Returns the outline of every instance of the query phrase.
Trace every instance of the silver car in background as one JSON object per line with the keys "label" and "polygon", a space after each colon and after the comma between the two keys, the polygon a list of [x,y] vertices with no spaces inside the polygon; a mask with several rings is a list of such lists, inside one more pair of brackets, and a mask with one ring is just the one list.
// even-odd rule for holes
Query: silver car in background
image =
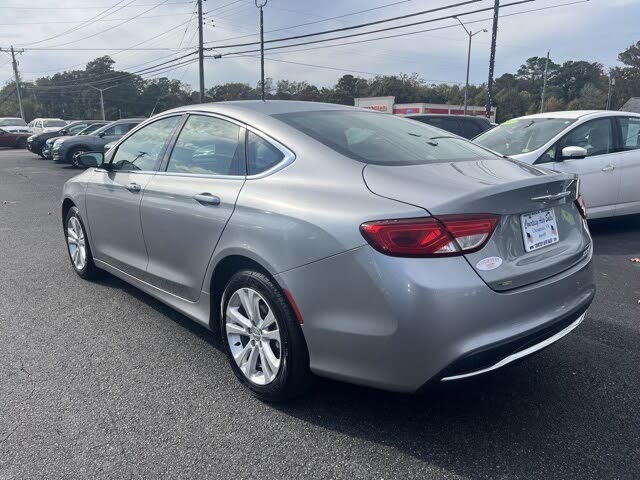
{"label": "silver car in background", "polygon": [[565,111],[531,115],[510,120],[474,139],[476,143],[511,158],[559,171],[578,175],[581,182],[581,189],[587,199],[587,210],[590,218],[618,216],[640,213],[640,114],[616,111]]}
{"label": "silver car in background", "polygon": [[551,171],[501,157],[466,140],[415,121],[350,107],[306,102],[250,101],[189,106],[171,110],[149,119],[117,142],[107,153],[84,153],[77,160],[89,169],[64,184],[62,213],[71,264],[79,276],[89,279],[105,269],[211,329],[219,331],[232,368],[238,379],[262,400],[277,401],[299,394],[308,386],[314,374],[399,392],[416,392],[430,382],[454,381],[491,371],[552,344],[575,328],[584,318],[595,292],[591,265],[592,245],[575,176]]}

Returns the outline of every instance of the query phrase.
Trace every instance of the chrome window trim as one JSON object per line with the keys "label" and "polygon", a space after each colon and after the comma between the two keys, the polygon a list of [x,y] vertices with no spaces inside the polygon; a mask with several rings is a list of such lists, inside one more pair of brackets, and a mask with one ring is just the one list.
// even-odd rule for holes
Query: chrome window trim
{"label": "chrome window trim", "polygon": [[[160,175],[181,176],[200,178],[225,179],[244,179],[251,180],[263,178],[271,175],[285,168],[295,161],[296,157],[294,152],[272,137],[258,129],[234,118],[219,113],[196,110],[188,110],[181,112],[181,114],[210,116],[221,120],[228,121],[257,135],[280,151],[284,156],[280,162],[269,169],[254,175],[241,175],[195,174],[161,171],[155,172]],[[168,157],[166,169],[171,158]],[[247,154],[245,148],[245,160]],[[171,147],[175,147],[175,143]]]}

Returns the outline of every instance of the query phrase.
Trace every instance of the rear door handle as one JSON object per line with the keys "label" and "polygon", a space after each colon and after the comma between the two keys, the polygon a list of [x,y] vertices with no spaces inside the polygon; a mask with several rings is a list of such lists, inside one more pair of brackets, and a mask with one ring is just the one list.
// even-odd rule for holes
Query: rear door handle
{"label": "rear door handle", "polygon": [[132,183],[127,184],[125,188],[130,191],[133,192],[138,192],[141,190],[141,186],[139,184],[135,183],[132,182]]}
{"label": "rear door handle", "polygon": [[616,167],[612,165],[608,165],[602,168],[603,173],[604,172],[613,171],[615,168]]}
{"label": "rear door handle", "polygon": [[213,205],[220,205],[220,198],[217,196],[213,195],[209,193],[200,193],[202,194],[197,194],[192,197],[197,201],[202,204]]}

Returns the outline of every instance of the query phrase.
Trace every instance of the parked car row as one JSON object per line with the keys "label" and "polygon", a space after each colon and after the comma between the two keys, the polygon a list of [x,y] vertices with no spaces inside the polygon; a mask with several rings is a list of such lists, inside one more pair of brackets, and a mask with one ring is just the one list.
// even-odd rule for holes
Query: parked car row
{"label": "parked car row", "polygon": [[37,154],[46,159],[51,159],[57,163],[65,163],[78,166],[74,159],[80,154],[88,151],[99,152],[104,152],[105,145],[118,139],[140,123],[145,118],[129,118],[111,122],[96,120],[80,120],[69,123],[55,130],[45,131],[38,134],[29,136],[25,141],[25,146],[32,152]]}

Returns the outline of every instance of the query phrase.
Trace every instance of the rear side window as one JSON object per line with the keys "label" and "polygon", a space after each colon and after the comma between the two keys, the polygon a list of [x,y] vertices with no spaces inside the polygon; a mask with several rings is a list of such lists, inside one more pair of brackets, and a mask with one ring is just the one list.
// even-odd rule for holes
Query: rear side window
{"label": "rear side window", "polygon": [[191,115],[188,119],[179,135],[170,157],[167,168],[167,172],[194,174],[219,175],[244,175],[245,166],[244,151],[244,129],[234,123],[214,117],[198,115]]}
{"label": "rear side window", "polygon": [[265,172],[279,163],[284,159],[284,154],[274,146],[253,132],[249,132],[247,139],[247,167],[248,175],[255,175]]}
{"label": "rear side window", "polygon": [[500,158],[496,155],[466,140],[452,136],[419,122],[382,113],[343,110],[319,111],[295,112],[273,115],[278,119],[304,133],[339,153],[356,160],[366,163],[380,165],[409,165]]}
{"label": "rear side window", "polygon": [[443,118],[439,117],[429,118],[427,117],[423,122],[436,127],[458,135],[462,135],[461,129],[456,119],[452,118]]}
{"label": "rear side window", "polygon": [[631,150],[640,149],[640,118],[632,117],[619,117],[619,119],[622,135],[622,150]]}

